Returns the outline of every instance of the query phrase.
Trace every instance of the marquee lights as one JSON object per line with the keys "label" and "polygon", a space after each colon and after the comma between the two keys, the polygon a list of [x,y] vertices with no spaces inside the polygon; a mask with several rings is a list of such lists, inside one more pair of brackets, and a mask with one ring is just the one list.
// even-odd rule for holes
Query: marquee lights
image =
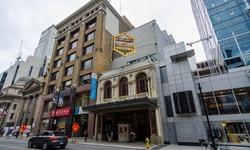
{"label": "marquee lights", "polygon": [[114,51],[118,52],[120,54],[125,57],[126,56],[130,55],[134,53],[135,53],[136,50],[135,45],[135,39],[126,33],[124,32],[115,36],[114,37]]}

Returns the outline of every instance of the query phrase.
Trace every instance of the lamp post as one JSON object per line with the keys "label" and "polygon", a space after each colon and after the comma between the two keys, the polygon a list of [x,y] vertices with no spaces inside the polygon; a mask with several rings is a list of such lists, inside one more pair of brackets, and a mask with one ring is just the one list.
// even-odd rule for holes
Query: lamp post
{"label": "lamp post", "polygon": [[205,113],[208,124],[210,135],[211,135],[212,143],[211,147],[215,150],[217,150],[217,146],[215,144],[214,138],[211,127],[210,122],[208,116],[207,108],[205,107],[205,103],[204,102],[202,90],[201,91],[202,87],[201,88],[200,83],[198,83],[198,88],[200,92],[201,98],[202,103],[204,108]]}

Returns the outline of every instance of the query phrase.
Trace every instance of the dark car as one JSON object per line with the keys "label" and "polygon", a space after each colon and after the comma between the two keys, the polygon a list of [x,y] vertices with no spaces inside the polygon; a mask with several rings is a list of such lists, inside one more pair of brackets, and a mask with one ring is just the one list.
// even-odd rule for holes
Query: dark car
{"label": "dark car", "polygon": [[30,138],[28,142],[28,148],[32,148],[34,146],[42,147],[45,150],[49,149],[51,147],[55,147],[59,146],[61,148],[65,148],[68,142],[68,137],[63,133],[65,132],[57,131],[42,131],[42,132],[33,137]]}

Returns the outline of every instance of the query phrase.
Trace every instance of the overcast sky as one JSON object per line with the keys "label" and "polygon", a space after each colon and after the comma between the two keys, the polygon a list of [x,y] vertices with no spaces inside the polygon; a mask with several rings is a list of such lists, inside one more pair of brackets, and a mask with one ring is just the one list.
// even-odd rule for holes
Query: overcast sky
{"label": "overcast sky", "polygon": [[[20,47],[22,41],[23,41],[21,49],[22,53],[22,60],[26,60],[27,56],[34,54],[35,49],[38,45],[40,36],[43,31],[53,24],[57,24],[81,7],[90,0],[7,0],[1,1],[0,10],[0,54],[0,73],[8,69],[10,65],[15,63]],[[162,30],[166,30],[168,34],[172,34],[177,43],[183,41],[187,43],[199,40],[199,34],[193,15],[191,7],[190,0],[111,0],[110,2],[117,11],[119,13],[126,16],[135,27],[140,26],[150,21],[155,19]],[[196,54],[196,60],[199,61],[205,60],[205,55],[200,42],[190,47],[187,46],[187,49],[194,49]]]}

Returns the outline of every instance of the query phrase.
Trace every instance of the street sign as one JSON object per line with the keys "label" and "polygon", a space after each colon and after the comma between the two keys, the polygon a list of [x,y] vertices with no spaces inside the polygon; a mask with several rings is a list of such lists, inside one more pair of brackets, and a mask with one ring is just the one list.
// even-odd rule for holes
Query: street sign
{"label": "street sign", "polygon": [[76,131],[81,127],[77,124],[79,123],[75,123],[72,127],[72,130],[73,128],[74,132],[78,132]]}

